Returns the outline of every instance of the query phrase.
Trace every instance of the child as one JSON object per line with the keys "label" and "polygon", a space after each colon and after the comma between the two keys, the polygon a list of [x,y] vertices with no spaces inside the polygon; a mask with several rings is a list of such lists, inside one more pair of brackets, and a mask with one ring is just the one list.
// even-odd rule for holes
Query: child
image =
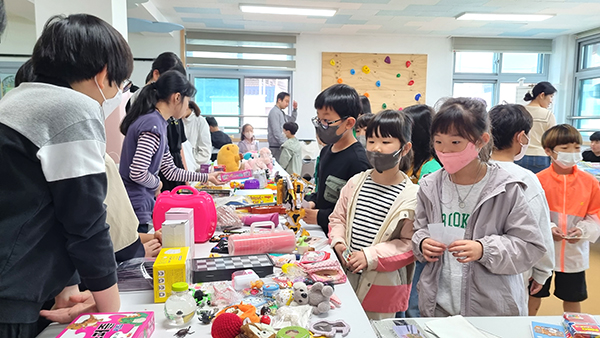
{"label": "child", "polygon": [[[431,130],[435,151],[443,166],[443,170],[439,170],[422,179],[417,197],[413,244],[414,255],[422,262],[428,262],[423,270],[418,285],[420,314],[425,317],[457,315],[470,316],[514,316],[527,314],[527,299],[521,274],[529,269],[541,258],[545,251],[540,230],[523,194],[523,183],[495,164],[488,164],[490,135],[488,118],[485,105],[477,100],[465,98],[452,98],[445,102],[433,119]],[[443,233],[431,237],[429,227]]]}
{"label": "child", "polygon": [[338,199],[340,191],[349,179],[358,173],[367,170],[370,166],[365,153],[365,149],[357,141],[352,133],[358,114],[361,110],[359,96],[353,88],[344,84],[336,84],[326,89],[318,95],[315,101],[315,106],[318,115],[312,119],[318,137],[326,146],[321,150],[319,164],[317,169],[319,181],[316,193],[308,196],[309,208],[306,208],[304,221],[308,224],[319,224],[325,233],[329,233],[329,217]]}
{"label": "child", "polygon": [[369,114],[364,114],[360,116],[357,120],[355,128],[355,135],[360,144],[364,147],[366,147],[366,130],[368,125],[375,115],[371,113],[367,113]]}
{"label": "child", "polygon": [[[399,165],[401,158],[407,155],[411,148],[411,124],[410,119],[394,110],[386,110],[377,114],[367,128],[367,158],[375,170],[368,170],[353,176],[342,189],[334,210],[330,217],[330,229],[329,236],[331,244],[347,271],[347,275],[369,319],[375,320],[394,317],[396,312],[407,310],[414,259],[411,243],[414,211],[418,187],[401,171]],[[348,256],[346,250],[350,251],[348,259],[343,258]]]}
{"label": "child", "polygon": [[412,161],[410,168],[406,174],[411,178],[412,182],[416,184],[426,175],[441,169],[441,166],[434,156],[433,148],[431,144],[431,138],[430,129],[434,113],[432,108],[423,104],[420,104],[407,107],[401,111],[412,119],[413,123],[412,136]]}
{"label": "child", "polygon": [[543,236],[546,253],[534,266],[532,270],[524,273],[525,280],[529,282],[529,316],[535,316],[539,307],[539,299],[532,296],[538,293],[547,280],[551,276],[554,265],[554,244],[552,238],[549,209],[543,188],[535,175],[530,171],[512,162],[520,159],[524,156],[529,144],[528,134],[533,124],[533,119],[531,115],[523,106],[515,104],[505,104],[493,107],[489,112],[491,123],[494,147],[492,155],[492,159],[502,168],[525,183],[527,187],[524,192],[527,203],[531,208]]}
{"label": "child", "polygon": [[283,143],[279,163],[288,174],[300,174],[302,167],[302,151],[300,143],[295,136],[298,129],[298,125],[294,122],[286,122],[283,126],[283,132],[288,140]]}
{"label": "child", "polygon": [[600,162],[600,131],[599,133],[598,131],[593,133],[590,137],[590,149],[583,152],[582,157],[583,157],[583,161],[590,162]]}
{"label": "child", "polygon": [[246,123],[242,128],[241,139],[238,145],[240,153],[244,154],[248,152],[258,152],[259,148],[259,144],[254,135],[252,125]]}
{"label": "child", "polygon": [[[406,172],[412,182],[416,184],[426,175],[441,169],[441,166],[434,157],[434,152],[431,143],[431,137],[430,130],[434,112],[432,108],[426,105],[420,104],[407,107],[400,112],[412,119],[412,136],[411,140],[412,144],[412,156],[406,157],[412,157],[409,168]],[[419,317],[417,284],[425,264],[417,261],[415,265],[415,270],[412,283],[408,308],[406,311],[406,317]]]}
{"label": "child", "polygon": [[213,149],[212,151],[211,160],[215,162],[218,152],[222,146],[232,143],[231,137],[219,129],[218,124],[216,120],[213,116],[207,116],[206,120],[208,124],[211,135],[211,141]]}
{"label": "child", "polygon": [[[538,173],[538,177],[545,191],[550,209],[550,215],[552,223],[552,233],[555,243],[555,288],[554,295],[563,301],[563,308],[565,312],[581,312],[581,302],[587,298],[587,291],[585,277],[585,270],[589,268],[589,243],[597,240],[600,234],[599,228],[600,204],[600,188],[598,182],[593,176],[578,169],[576,165],[581,159],[580,149],[582,138],[578,131],[570,125],[562,124],[551,128],[542,135],[542,144],[546,153],[552,160],[551,167]],[[541,298],[549,297],[550,277],[540,293],[536,296]]]}
{"label": "child", "polygon": [[220,184],[217,173],[205,174],[188,171],[178,168],[174,164],[168,148],[166,136],[169,117],[179,119],[184,115],[189,104],[189,98],[195,94],[195,89],[185,76],[176,71],[167,71],[157,81],[144,87],[138,97],[121,123],[121,132],[126,136],[123,144],[119,170],[139,222],[138,232],[147,233],[147,223],[151,220],[155,193],[160,187],[160,181],[157,174],[159,168],[166,178],[172,181],[199,181],[205,184],[209,179],[212,183]]}
{"label": "child", "polygon": [[43,303],[55,297],[57,311],[69,311],[64,307],[73,305],[68,299],[79,294],[77,285],[81,279],[91,291],[96,305],[94,312],[117,312],[120,306],[114,253],[106,220],[105,200],[107,187],[104,163],[105,141],[104,118],[120,104],[124,81],[131,75],[133,68],[133,56],[127,42],[111,25],[93,15],[77,14],[68,16],[56,16],[49,19],[33,49],[32,61],[36,82],[22,84],[7,94],[0,102],[0,165],[0,228],[3,240],[0,255],[3,266],[0,276],[0,337],[36,337],[37,323]]}

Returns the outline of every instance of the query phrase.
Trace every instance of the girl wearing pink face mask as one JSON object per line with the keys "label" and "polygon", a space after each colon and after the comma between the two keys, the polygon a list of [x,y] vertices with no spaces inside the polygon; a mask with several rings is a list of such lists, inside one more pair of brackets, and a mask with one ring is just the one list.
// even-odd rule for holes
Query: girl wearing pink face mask
{"label": "girl wearing pink face mask", "polygon": [[488,163],[491,146],[488,115],[484,102],[466,98],[455,98],[447,101],[433,119],[431,132],[434,149],[443,166],[442,170],[432,173],[421,180],[414,220],[413,250],[415,257],[422,262],[427,262],[418,284],[420,314],[425,317],[457,315],[470,316],[504,316],[527,315],[527,295],[521,273],[530,269],[546,251],[538,225],[526,201],[523,191],[525,184],[497,165]]}

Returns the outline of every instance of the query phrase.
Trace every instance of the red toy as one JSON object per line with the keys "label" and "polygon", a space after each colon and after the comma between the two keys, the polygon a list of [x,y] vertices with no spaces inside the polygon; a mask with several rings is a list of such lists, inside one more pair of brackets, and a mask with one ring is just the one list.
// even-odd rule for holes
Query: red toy
{"label": "red toy", "polygon": [[264,315],[260,318],[260,322],[264,324],[270,325],[271,321],[270,317],[268,315]]}
{"label": "red toy", "polygon": [[211,332],[212,337],[217,338],[234,338],[240,334],[240,330],[243,324],[242,319],[238,315],[231,313],[223,313],[215,318],[212,325]]}

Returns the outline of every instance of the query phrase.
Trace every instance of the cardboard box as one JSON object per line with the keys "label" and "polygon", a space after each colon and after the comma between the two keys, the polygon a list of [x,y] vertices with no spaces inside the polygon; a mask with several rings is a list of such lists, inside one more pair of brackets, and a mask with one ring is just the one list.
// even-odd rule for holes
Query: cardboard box
{"label": "cardboard box", "polygon": [[[165,214],[165,221],[162,226],[163,232],[163,241],[162,246],[170,248],[175,247],[184,247],[186,246],[190,248],[190,258],[195,258],[195,252],[194,215],[193,209],[189,208],[170,208]],[[182,221],[187,221],[186,225],[182,224]],[[167,228],[164,227],[166,223]]]}
{"label": "cardboard box", "polygon": [[154,331],[155,327],[155,321],[154,312],[132,312],[110,313],[84,314],[78,317],[57,336],[63,338],[108,338],[117,337],[140,338],[150,337]]}
{"label": "cardboard box", "polygon": [[177,282],[184,282],[189,283],[191,280],[191,270],[189,267],[189,261],[191,258],[189,255],[189,247],[181,247],[177,248],[162,248],[154,263],[153,268],[154,296],[155,303],[164,303],[170,295],[172,285]]}

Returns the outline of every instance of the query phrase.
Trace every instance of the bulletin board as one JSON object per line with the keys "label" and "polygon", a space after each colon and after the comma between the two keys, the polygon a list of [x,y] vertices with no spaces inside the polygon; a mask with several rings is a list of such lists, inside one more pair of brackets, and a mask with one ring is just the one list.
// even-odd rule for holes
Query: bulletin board
{"label": "bulletin board", "polygon": [[322,90],[336,83],[343,83],[353,87],[357,90],[358,94],[367,96],[370,100],[372,112],[376,113],[384,109],[399,109],[420,103],[424,105],[426,96],[427,54],[392,54],[370,53],[346,53],[322,52]]}

